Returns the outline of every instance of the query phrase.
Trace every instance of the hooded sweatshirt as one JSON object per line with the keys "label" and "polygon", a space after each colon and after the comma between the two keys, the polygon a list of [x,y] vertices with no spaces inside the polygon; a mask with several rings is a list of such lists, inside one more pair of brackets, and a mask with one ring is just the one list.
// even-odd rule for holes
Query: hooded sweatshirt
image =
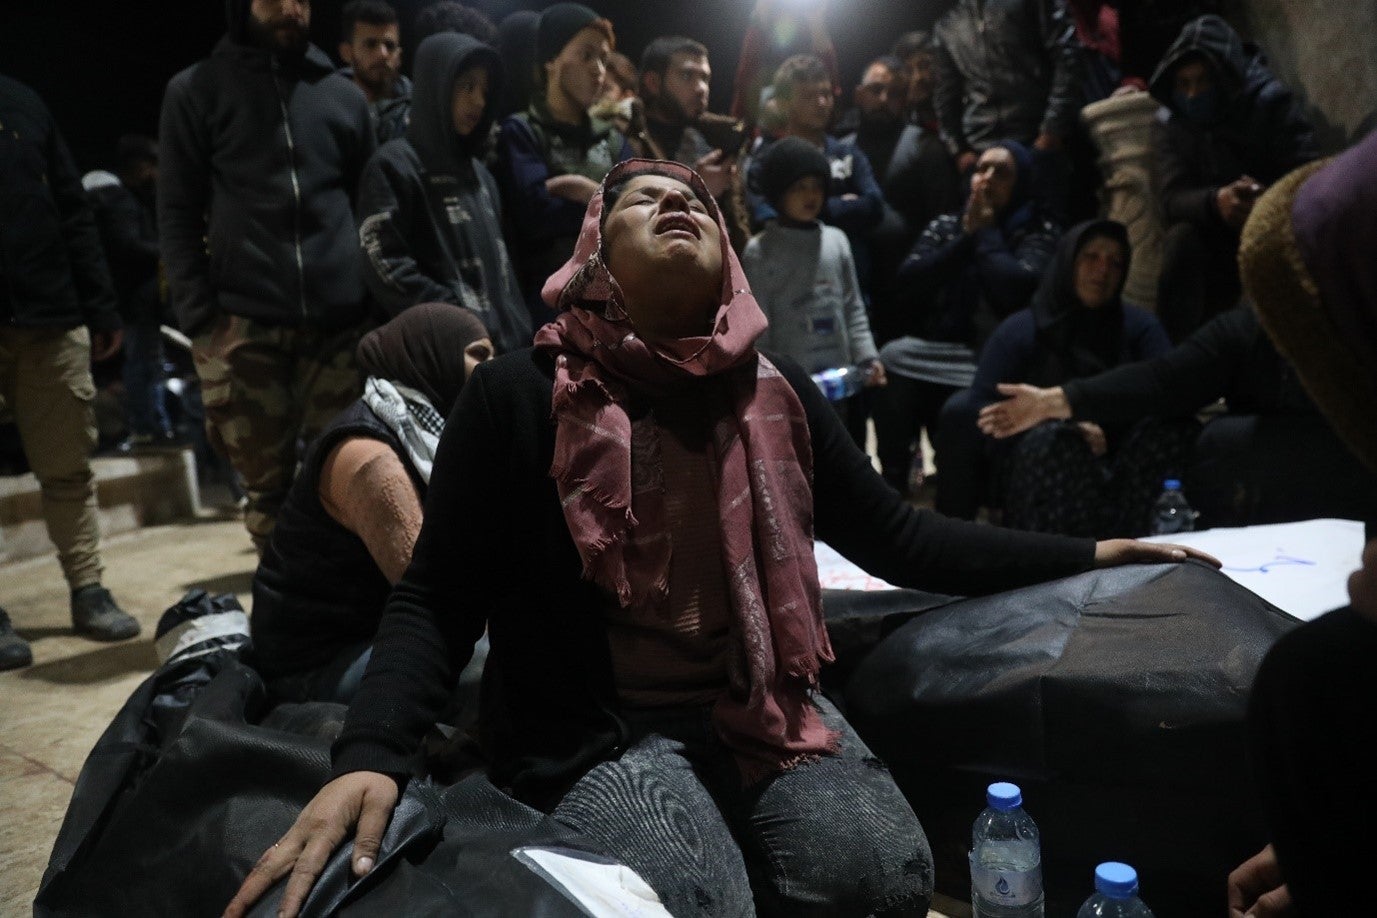
{"label": "hooded sweatshirt", "polygon": [[301,56],[274,54],[256,44],[247,31],[249,0],[228,0],[229,31],[208,58],[175,75],[166,88],[161,115],[158,221],[172,307],[184,333],[203,333],[222,312],[242,316],[267,324],[338,329],[359,323],[364,317],[364,293],[357,263],[352,197],[375,142],[367,102],[357,87],[338,73],[324,53],[309,43]]}
{"label": "hooded sweatshirt", "polygon": [[[471,310],[483,320],[499,350],[506,351],[528,345],[532,331],[501,232],[500,193],[492,176],[476,157],[487,137],[502,90],[502,66],[495,50],[466,35],[444,32],[427,38],[417,50],[411,119],[405,137],[385,143],[368,163],[360,186],[358,231],[364,279],[373,298],[390,316],[420,302],[448,302]],[[451,102],[454,82],[468,68],[482,65],[488,70],[489,86],[482,118],[468,136],[459,136],[454,127]]]}
{"label": "hooded sweatshirt", "polygon": [[[1163,58],[1150,83],[1150,92],[1165,108],[1152,127],[1154,182],[1168,223],[1188,222],[1206,228],[1223,228],[1215,202],[1216,190],[1246,174],[1267,187],[1295,168],[1319,157],[1312,127],[1289,90],[1270,72],[1264,55],[1256,45],[1244,42],[1235,30],[1220,17],[1207,14],[1188,23]],[[1205,61],[1214,78],[1213,100],[1192,120],[1174,97],[1174,76],[1179,65],[1197,57]]]}

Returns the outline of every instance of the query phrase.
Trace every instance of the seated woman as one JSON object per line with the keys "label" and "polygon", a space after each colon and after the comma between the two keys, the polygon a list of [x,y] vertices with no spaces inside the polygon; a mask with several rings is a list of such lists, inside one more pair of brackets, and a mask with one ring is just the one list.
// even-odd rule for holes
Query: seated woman
{"label": "seated woman", "polygon": [[587,204],[612,165],[633,155],[626,137],[614,128],[590,117],[588,110],[599,97],[615,41],[612,24],[587,7],[576,3],[555,3],[541,14],[536,33],[537,86],[528,108],[503,120],[497,146],[497,175],[505,195],[518,273],[531,319],[537,327],[554,316],[541,300],[541,285],[563,263],[574,246]]}
{"label": "seated woman", "polygon": [[926,915],[933,884],[931,852],[918,821],[887,772],[816,687],[819,668],[833,657],[821,613],[812,529],[847,556],[894,583],[958,593],[986,593],[1107,564],[1187,558],[1187,549],[1012,532],[915,511],[886,487],[801,367],[760,354],[753,345],[765,326],[706,184],[686,166],[635,160],[613,169],[592,201],[573,257],[544,287],[560,318],[539,332],[534,350],[510,354],[480,368],[462,396],[437,453],[424,525],[410,566],[391,596],[365,679],[333,751],[334,777],[252,871],[226,912],[237,917],[276,880],[291,873],[281,914],[294,915],[335,847],[354,832],[353,870],[367,873],[420,741],[446,701],[446,687],[486,625],[492,644],[480,699],[479,732],[494,784],[588,836],[644,877],[672,914],[687,915],[778,915]]}
{"label": "seated woman", "polygon": [[531,325],[501,232],[500,196],[496,181],[477,157],[487,139],[503,81],[501,63],[495,51],[470,36],[447,32],[425,38],[417,51],[410,121],[405,136],[386,143],[373,154],[362,175],[357,208],[363,277],[373,298],[389,316],[424,302],[447,302],[470,310],[482,319],[491,337],[503,352],[529,345]]}
{"label": "seated woman", "polygon": [[973,383],[977,353],[1001,319],[1026,306],[1050,260],[1062,230],[1040,214],[1035,204],[1033,156],[1022,144],[1005,141],[983,151],[971,177],[971,195],[963,212],[939,216],[926,227],[899,272],[899,288],[910,291],[908,303],[896,302],[893,328],[903,334],[880,349],[889,384],[877,394],[873,404],[878,456],[885,480],[901,493],[907,493],[909,472],[924,428],[933,441],[942,406],[951,395]]}
{"label": "seated woman", "polygon": [[1106,428],[1091,422],[1049,421],[1013,440],[993,443],[980,432],[976,420],[981,407],[999,400],[998,383],[1050,386],[1097,373],[1126,362],[1155,357],[1170,350],[1170,342],[1155,316],[1120,299],[1131,256],[1127,230],[1118,222],[1099,220],[1078,224],[1062,239],[1054,260],[1028,308],[1009,317],[993,333],[982,352],[972,387],[953,396],[943,408],[936,445],[945,467],[939,483],[936,507],[945,514],[971,519],[982,502],[1003,510],[1002,525],[1021,529],[1091,536],[1145,534],[1148,512],[1166,477],[1180,477],[1182,453],[1196,429],[1149,420]]}
{"label": "seated woman", "polygon": [[493,345],[475,314],[444,303],[416,305],[364,337],[357,348],[358,363],[368,376],[364,396],[343,412],[315,440],[293,484],[253,580],[251,630],[257,667],[273,695],[288,701],[323,700],[347,703],[359,685],[388,595],[407,568],[422,520],[422,509],[439,435],[463,385],[475,366],[493,355]]}
{"label": "seated woman", "polygon": [[1166,354],[1056,386],[1040,387],[1024,384],[1001,384],[996,388],[1004,399],[979,410],[979,429],[997,439],[1007,439],[1051,419],[1087,421],[1102,425],[1131,424],[1145,417],[1178,418],[1196,413],[1223,397],[1228,411],[1209,420],[1189,447],[1184,461],[1183,492],[1200,516],[1199,527],[1241,526],[1329,517],[1360,520],[1377,519],[1377,476],[1355,459],[1306,392],[1290,363],[1276,351],[1250,305],[1242,305],[1215,317]]}

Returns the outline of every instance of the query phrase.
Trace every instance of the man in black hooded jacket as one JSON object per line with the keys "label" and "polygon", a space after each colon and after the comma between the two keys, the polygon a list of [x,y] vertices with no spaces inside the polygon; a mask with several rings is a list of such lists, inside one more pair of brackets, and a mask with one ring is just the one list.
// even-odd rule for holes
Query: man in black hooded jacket
{"label": "man in black hooded jacket", "polygon": [[310,0],[227,0],[229,31],[209,57],[176,75],[168,84],[161,117],[161,164],[158,192],[159,227],[173,310],[183,331],[192,336],[211,440],[228,456],[247,493],[246,527],[261,550],[294,472],[300,438],[308,439],[358,395],[361,387],[352,353],[366,312],[354,232],[353,195],[374,143],[367,103],[362,93],[308,39]]}
{"label": "man in black hooded jacket", "polygon": [[369,161],[362,178],[358,208],[363,275],[373,298],[390,316],[423,302],[448,302],[470,310],[481,319],[501,351],[529,346],[533,329],[501,234],[500,193],[493,177],[476,157],[488,137],[501,89],[503,68],[496,51],[468,35],[441,33],[424,39],[417,52],[411,117],[405,136],[384,144]]}
{"label": "man in black hooded jacket", "polygon": [[1264,53],[1254,44],[1246,43],[1221,17],[1206,14],[1187,23],[1158,66],[1149,86],[1152,95],[1166,107],[1152,127],[1153,179],[1168,230],[1164,240],[1157,301],[1159,315],[1172,341],[1180,342],[1212,316],[1235,305],[1240,293],[1237,263],[1239,233],[1258,195],[1286,173],[1320,156],[1311,127],[1289,89],[1269,71]]}

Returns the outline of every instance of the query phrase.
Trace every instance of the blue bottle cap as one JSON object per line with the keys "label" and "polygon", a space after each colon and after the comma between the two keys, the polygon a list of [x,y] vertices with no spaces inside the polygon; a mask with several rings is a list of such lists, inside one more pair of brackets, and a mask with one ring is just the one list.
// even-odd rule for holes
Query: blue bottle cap
{"label": "blue bottle cap", "polygon": [[1166,479],[1164,482],[1164,490],[1181,490],[1181,481],[1177,479]]}
{"label": "blue bottle cap", "polygon": [[1097,892],[1109,898],[1118,899],[1127,899],[1136,895],[1139,888],[1138,878],[1135,869],[1128,865],[1118,862],[1106,862],[1098,865],[1095,871],[1095,888]]}
{"label": "blue bottle cap", "polygon": [[996,782],[987,787],[987,802],[989,806],[998,810],[1005,811],[1021,806],[1022,802],[1021,790],[1017,785],[1006,782]]}

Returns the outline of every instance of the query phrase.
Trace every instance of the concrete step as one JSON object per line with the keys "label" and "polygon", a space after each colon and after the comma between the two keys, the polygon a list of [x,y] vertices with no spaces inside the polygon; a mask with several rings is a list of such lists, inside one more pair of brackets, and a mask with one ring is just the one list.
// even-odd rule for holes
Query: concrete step
{"label": "concrete step", "polygon": [[[194,458],[190,449],[167,448],[129,456],[97,457],[91,460],[96,479],[100,530],[103,537],[195,517],[200,510],[201,502]],[[41,492],[36,478],[30,474],[0,477],[0,564],[46,555],[55,550],[48,538],[41,507]]]}

